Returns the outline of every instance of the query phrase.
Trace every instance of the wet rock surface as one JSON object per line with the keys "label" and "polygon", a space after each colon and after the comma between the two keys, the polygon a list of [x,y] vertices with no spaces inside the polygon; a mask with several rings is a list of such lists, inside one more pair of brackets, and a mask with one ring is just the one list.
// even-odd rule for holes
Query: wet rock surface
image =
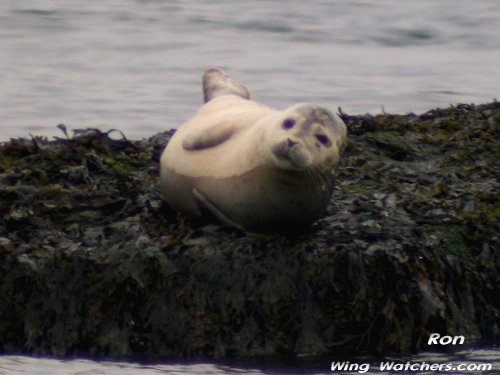
{"label": "wet rock surface", "polygon": [[427,348],[428,334],[465,335],[468,344],[489,343],[499,340],[499,218],[500,102],[483,105],[460,105],[416,115],[342,116],[349,129],[349,141],[328,213],[305,234],[294,238],[277,235],[254,235],[216,224],[188,222],[164,205],[158,192],[159,155],[173,132],[166,132],[142,141],[130,141],[118,132],[87,129],[50,141],[43,138],[15,139],[0,145],[0,352],[145,358],[174,357],[221,357],[300,354],[410,352]]}

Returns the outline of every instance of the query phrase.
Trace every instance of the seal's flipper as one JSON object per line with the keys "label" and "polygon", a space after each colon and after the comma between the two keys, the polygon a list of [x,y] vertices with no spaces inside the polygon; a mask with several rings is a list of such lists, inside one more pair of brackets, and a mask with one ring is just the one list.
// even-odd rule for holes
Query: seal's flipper
{"label": "seal's flipper", "polygon": [[231,220],[223,213],[198,190],[195,187],[192,192],[195,201],[202,212],[207,211],[213,216],[221,222],[237,228],[241,230],[245,229],[240,225]]}
{"label": "seal's flipper", "polygon": [[212,68],[207,70],[206,70],[203,76],[203,83],[204,101],[205,103],[216,97],[224,95],[236,95],[246,99],[250,99],[250,94],[248,89],[243,85],[233,80],[223,71],[217,68]]}
{"label": "seal's flipper", "polygon": [[186,135],[182,143],[183,148],[188,151],[193,151],[205,149],[209,148],[214,147],[224,142],[230,138],[233,133],[233,127],[227,123],[217,124],[209,128],[194,134],[190,134]]}

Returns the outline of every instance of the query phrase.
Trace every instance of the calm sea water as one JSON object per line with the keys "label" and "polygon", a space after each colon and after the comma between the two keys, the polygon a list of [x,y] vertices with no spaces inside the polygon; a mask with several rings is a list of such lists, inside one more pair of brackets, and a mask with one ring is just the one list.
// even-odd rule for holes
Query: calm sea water
{"label": "calm sea water", "polygon": [[0,141],[16,136],[61,134],[56,125],[62,122],[70,128],[91,127],[120,129],[131,139],[146,137],[179,125],[190,117],[201,103],[200,76],[206,67],[219,66],[250,87],[255,99],[280,108],[302,101],[316,102],[341,108],[351,114],[386,111],[393,113],[418,112],[459,102],[483,103],[499,96],[500,88],[500,0],[427,0],[411,1],[389,0],[285,1],[273,0],[250,2],[216,1],[106,0],[69,1],[47,0],[1,0],[0,5]]}

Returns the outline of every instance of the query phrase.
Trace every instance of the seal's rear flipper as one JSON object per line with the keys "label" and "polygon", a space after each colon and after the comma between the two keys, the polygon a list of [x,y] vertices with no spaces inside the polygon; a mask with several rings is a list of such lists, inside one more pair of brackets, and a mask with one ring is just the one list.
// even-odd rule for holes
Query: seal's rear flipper
{"label": "seal's rear flipper", "polygon": [[216,97],[224,95],[236,95],[246,99],[250,99],[250,94],[248,89],[243,85],[233,80],[223,71],[217,68],[212,68],[207,70],[206,70],[203,76],[203,83],[204,101],[205,103]]}
{"label": "seal's rear flipper", "polygon": [[212,216],[213,216],[221,222],[228,225],[232,226],[241,230],[245,229],[240,225],[231,220],[224,214],[198,190],[193,188],[192,192],[194,198],[201,212],[203,213],[207,211]]}

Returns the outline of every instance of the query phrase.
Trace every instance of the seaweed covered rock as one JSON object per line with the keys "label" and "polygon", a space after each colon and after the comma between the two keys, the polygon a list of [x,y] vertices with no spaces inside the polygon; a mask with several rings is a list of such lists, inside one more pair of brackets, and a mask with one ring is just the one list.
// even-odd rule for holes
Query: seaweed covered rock
{"label": "seaweed covered rock", "polygon": [[43,138],[15,139],[0,145],[0,351],[63,355],[86,355],[146,358],[191,356],[216,357],[345,352],[360,353],[408,352],[425,348],[430,332],[466,336],[468,344],[492,342],[500,338],[499,274],[499,216],[500,104],[496,102],[479,106],[465,105],[433,110],[422,115],[342,115],[350,131],[350,138],[328,213],[308,233],[295,238],[272,235],[255,235],[212,223],[190,222],[168,209],[157,192],[159,155],[173,132],[166,132],[142,141],[129,141],[118,133],[88,129],[75,132],[74,136],[49,141]]}

